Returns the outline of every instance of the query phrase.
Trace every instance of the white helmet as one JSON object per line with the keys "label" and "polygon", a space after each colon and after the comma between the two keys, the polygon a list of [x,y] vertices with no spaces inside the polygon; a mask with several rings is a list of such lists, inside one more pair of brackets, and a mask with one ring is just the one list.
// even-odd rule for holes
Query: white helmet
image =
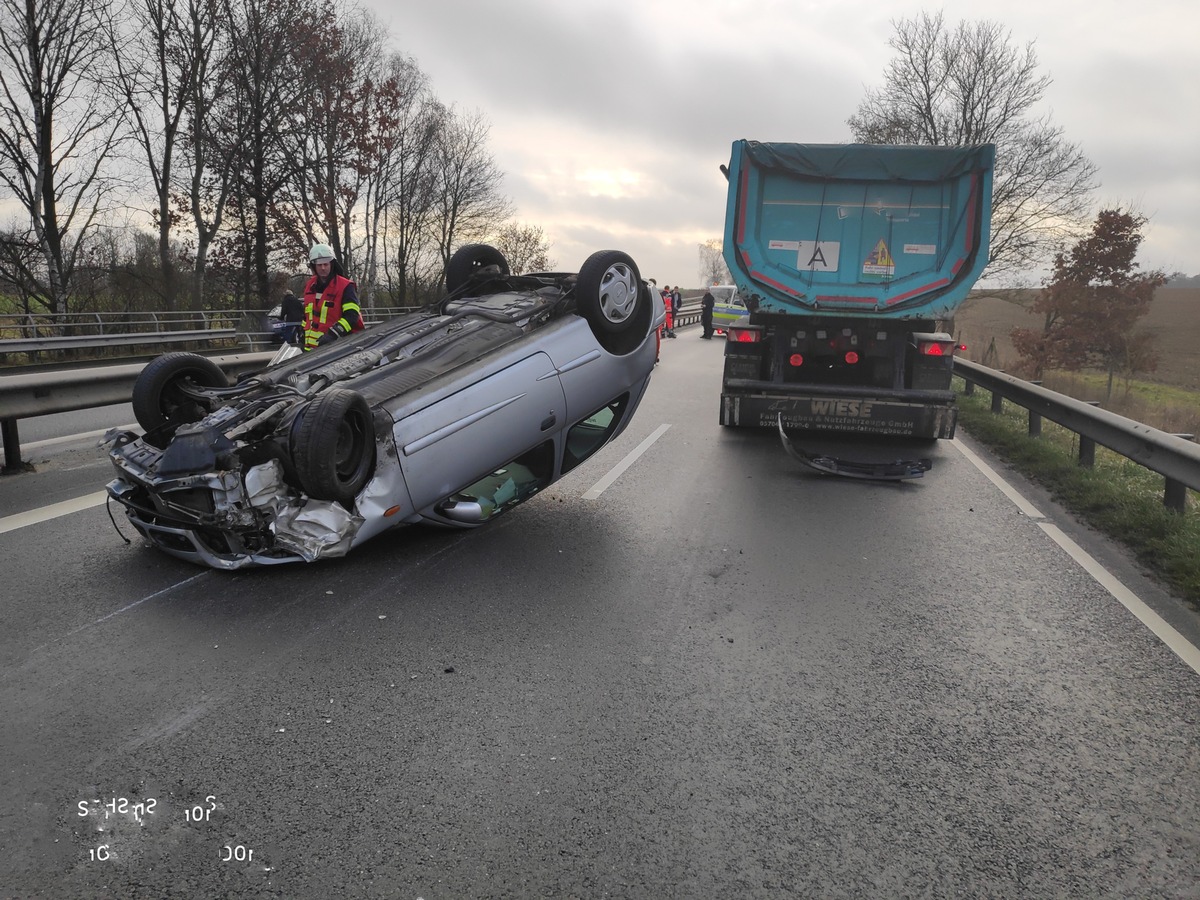
{"label": "white helmet", "polygon": [[311,248],[309,254],[310,264],[314,265],[318,263],[331,263],[335,261],[335,256],[333,250],[329,245],[321,243],[314,243]]}

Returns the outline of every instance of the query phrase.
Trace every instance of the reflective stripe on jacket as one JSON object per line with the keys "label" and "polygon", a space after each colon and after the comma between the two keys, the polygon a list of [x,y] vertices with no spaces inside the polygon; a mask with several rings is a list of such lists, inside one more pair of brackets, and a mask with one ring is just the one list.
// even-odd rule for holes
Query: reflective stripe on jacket
{"label": "reflective stripe on jacket", "polygon": [[341,275],[332,275],[328,283],[321,292],[317,293],[317,279],[314,275],[305,286],[304,350],[312,350],[323,333],[336,325],[340,325],[343,333],[364,330],[359,304],[353,301],[342,302],[347,286],[352,286],[353,282]]}

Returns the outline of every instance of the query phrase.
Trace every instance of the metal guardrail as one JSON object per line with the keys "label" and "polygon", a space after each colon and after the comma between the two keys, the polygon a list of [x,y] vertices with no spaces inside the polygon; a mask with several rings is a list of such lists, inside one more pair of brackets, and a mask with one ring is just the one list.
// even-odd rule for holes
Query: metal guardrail
{"label": "metal guardrail", "polygon": [[[91,313],[44,315],[28,314],[0,314],[0,354],[33,353],[71,349],[91,349],[231,341],[235,338],[246,350],[257,350],[273,343],[269,310],[217,310],[131,313]],[[378,322],[414,311],[412,307],[373,307],[364,311],[369,322]]]}
{"label": "metal guardrail", "polygon": [[164,332],[123,332],[94,335],[75,335],[60,337],[44,337],[0,340],[0,353],[26,353],[70,349],[91,349],[121,346],[156,345],[178,343],[196,343],[215,340],[226,340],[238,337],[238,332],[234,327],[220,329],[192,330]]}
{"label": "metal guardrail", "polygon": [[[131,398],[135,380],[144,367],[144,362],[74,369],[63,371],[0,375],[0,432],[3,438],[6,471],[18,471],[22,466],[17,423],[19,419],[129,402]],[[257,353],[209,357],[231,377],[264,368],[274,353]]]}
{"label": "metal guardrail", "polygon": [[1164,506],[1182,513],[1186,502],[1186,488],[1200,491],[1200,447],[1183,436],[1173,435],[970,361],[955,358],[954,374],[964,379],[968,395],[976,384],[992,393],[992,410],[999,413],[1006,398],[1029,411],[1029,435],[1039,436],[1042,417],[1051,420],[1079,435],[1079,464],[1090,467],[1094,462],[1095,446],[1099,444],[1165,477]]}
{"label": "metal guardrail", "polygon": [[18,332],[21,336],[31,338],[59,334],[63,328],[98,334],[113,330],[158,331],[175,326],[206,329],[232,326],[245,314],[255,310],[188,310],[182,311],[107,312],[69,313],[13,313],[0,314],[0,334]]}

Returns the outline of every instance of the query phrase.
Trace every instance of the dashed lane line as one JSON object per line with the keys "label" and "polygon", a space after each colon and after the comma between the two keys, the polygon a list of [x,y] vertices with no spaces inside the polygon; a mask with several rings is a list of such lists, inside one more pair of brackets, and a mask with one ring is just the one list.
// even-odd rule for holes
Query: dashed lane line
{"label": "dashed lane line", "polygon": [[581,496],[583,500],[596,500],[609,487],[653,445],[671,426],[670,424],[662,424],[644,440],[590,489]]}

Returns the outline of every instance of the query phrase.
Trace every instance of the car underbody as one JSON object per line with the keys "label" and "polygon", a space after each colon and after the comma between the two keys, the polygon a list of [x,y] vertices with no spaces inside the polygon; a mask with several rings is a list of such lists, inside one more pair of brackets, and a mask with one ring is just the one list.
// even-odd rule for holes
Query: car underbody
{"label": "car underbody", "polygon": [[[607,251],[594,255],[580,272],[511,277],[494,265],[477,267],[442,303],[285,361],[229,385],[216,367],[194,354],[167,354],[147,366],[134,393],[135,412],[146,433],[113,430],[107,437],[116,476],[107,489],[142,536],[167,553],[215,568],[230,569],[337,557],[391,526],[418,523],[474,528],[535,494],[579,461],[571,448],[585,442],[591,453],[622,431],[639,402],[653,367],[653,329],[662,315],[625,254]],[[586,280],[589,298],[581,303],[577,281]]]}

